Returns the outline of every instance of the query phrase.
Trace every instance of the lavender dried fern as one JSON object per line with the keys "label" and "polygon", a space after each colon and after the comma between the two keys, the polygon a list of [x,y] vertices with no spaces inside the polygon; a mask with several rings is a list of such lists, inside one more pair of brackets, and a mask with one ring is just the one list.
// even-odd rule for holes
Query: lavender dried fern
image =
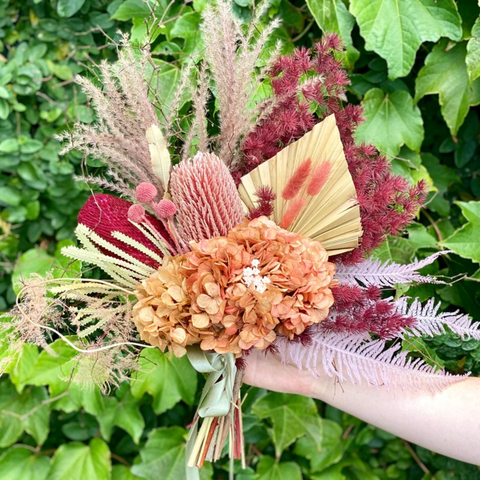
{"label": "lavender dried fern", "polygon": [[435,299],[431,299],[424,305],[415,298],[411,304],[408,303],[409,298],[403,297],[395,301],[398,311],[405,315],[413,317],[417,320],[415,325],[409,329],[407,333],[411,333],[416,336],[421,336],[425,335],[430,336],[440,335],[447,332],[446,327],[455,333],[465,338],[472,338],[480,340],[480,322],[473,322],[468,315],[457,312],[439,312],[441,302],[435,303]]}
{"label": "lavender dried fern", "polygon": [[341,382],[349,381],[354,384],[361,384],[365,382],[376,387],[382,387],[394,390],[398,388],[402,389],[438,391],[451,384],[463,380],[466,376],[454,376],[440,370],[426,363],[421,358],[408,358],[408,352],[400,352],[401,344],[395,344],[389,348],[384,340],[373,340],[367,335],[353,335],[334,333],[323,333],[319,330],[311,334],[311,343],[308,347],[298,343],[289,342],[283,338],[277,340],[276,346],[284,362],[291,363],[297,366],[300,370],[306,368],[314,375],[318,375],[320,369],[326,375],[337,378]]}
{"label": "lavender dried fern", "polygon": [[358,264],[352,265],[337,264],[336,274],[336,278],[343,283],[364,286],[393,287],[397,284],[408,284],[413,282],[420,283],[445,283],[429,275],[423,276],[417,272],[422,268],[431,264],[440,256],[450,253],[449,251],[440,251],[422,260],[416,260],[408,265],[403,265],[388,261],[383,263],[379,260],[368,259]]}

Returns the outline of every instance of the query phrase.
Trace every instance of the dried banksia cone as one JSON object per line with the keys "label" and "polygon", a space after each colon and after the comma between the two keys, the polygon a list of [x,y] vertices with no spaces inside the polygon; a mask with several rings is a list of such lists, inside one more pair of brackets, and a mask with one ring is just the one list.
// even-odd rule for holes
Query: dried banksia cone
{"label": "dried banksia cone", "polygon": [[177,205],[178,211],[176,216],[182,236],[187,241],[193,240],[197,242],[201,240],[225,235],[233,228],[239,224],[244,216],[242,205],[235,183],[225,164],[215,154],[198,153],[191,159],[181,162],[172,172],[170,182],[170,190],[173,202]]}

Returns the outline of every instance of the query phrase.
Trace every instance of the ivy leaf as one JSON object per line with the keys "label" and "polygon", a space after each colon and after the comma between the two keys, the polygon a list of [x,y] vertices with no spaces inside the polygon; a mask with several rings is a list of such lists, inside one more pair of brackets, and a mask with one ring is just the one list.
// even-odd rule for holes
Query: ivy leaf
{"label": "ivy leaf", "polygon": [[388,62],[389,70],[389,79],[394,79],[405,76],[409,73],[415,60],[416,52],[421,44],[426,41],[436,42],[441,37],[447,37],[456,41],[460,40],[462,35],[461,20],[453,0],[351,0],[350,10],[356,18],[360,28],[360,33],[366,42],[365,46],[367,50],[373,50]]}
{"label": "ivy leaf", "polygon": [[88,446],[82,443],[70,443],[62,445],[58,448],[53,458],[51,470],[47,480],[84,480],[88,479],[103,480],[110,480],[111,472],[111,467],[110,452],[107,444],[102,440],[97,438],[92,440]]}
{"label": "ivy leaf", "polygon": [[478,17],[475,23],[472,28],[472,36],[468,42],[467,47],[466,61],[467,69],[469,75],[470,81],[474,81],[476,78],[480,77],[480,17]]}
{"label": "ivy leaf", "polygon": [[[185,443],[186,431],[179,427],[170,427],[168,428],[160,428],[151,432],[145,446],[140,452],[141,462],[132,466],[131,471],[133,474],[148,480],[186,480],[185,453]],[[206,480],[211,478],[212,472],[211,464],[206,464],[200,471],[200,476],[201,480]]]}
{"label": "ivy leaf", "polygon": [[2,480],[46,480],[50,467],[50,461],[48,457],[44,456],[38,456],[30,450],[23,448],[13,447],[3,453],[0,459],[0,469]]}
{"label": "ivy leaf", "polygon": [[353,28],[355,24],[355,18],[349,13],[345,3],[341,0],[306,0],[309,9],[314,17],[316,22],[323,32],[333,32],[338,34],[343,40],[346,46],[348,66],[352,66],[359,57],[359,51],[353,46],[351,34]]}
{"label": "ivy leaf", "polygon": [[58,0],[57,7],[57,12],[60,17],[71,17],[80,10],[85,2],[85,0]]}
{"label": "ivy leaf", "polygon": [[356,132],[357,141],[374,144],[382,152],[395,156],[399,153],[402,145],[406,145],[412,150],[419,152],[424,136],[423,122],[419,108],[413,104],[413,100],[409,93],[402,90],[398,90],[391,93],[384,93],[381,89],[373,88],[367,92],[362,102],[366,121],[360,124]]}
{"label": "ivy leaf", "polygon": [[135,476],[131,471],[130,468],[123,465],[114,465],[112,471],[112,480],[141,480],[140,477]]}
{"label": "ivy leaf", "polygon": [[454,169],[440,163],[439,159],[430,153],[426,153],[422,155],[422,162],[434,180],[434,184],[438,191],[428,203],[428,209],[439,213],[441,217],[447,217],[450,212],[450,202],[447,200],[446,195],[450,186],[462,182]]}
{"label": "ivy leaf", "polygon": [[122,3],[111,17],[113,19],[121,21],[127,21],[133,18],[146,18],[150,15],[150,11],[149,7],[147,3],[141,0],[127,0]]}
{"label": "ivy leaf", "polygon": [[11,382],[14,384],[18,392],[21,393],[28,382],[31,372],[31,370],[38,360],[39,353],[37,345],[25,343],[19,352],[8,366],[5,371],[9,373]]}
{"label": "ivy leaf", "polygon": [[124,398],[119,401],[115,398],[111,397],[105,397],[105,407],[103,412],[97,415],[97,419],[100,425],[103,437],[110,440],[112,430],[114,426],[118,426],[130,434],[136,444],[138,444],[144,429],[145,423],[139,409],[138,402],[129,392]]}
{"label": "ivy leaf", "polygon": [[302,480],[302,475],[300,467],[294,462],[287,462],[277,463],[274,458],[267,456],[261,456],[257,469],[258,480]]}
{"label": "ivy leaf", "polygon": [[12,284],[16,294],[21,290],[21,278],[27,278],[34,273],[43,276],[50,270],[53,264],[54,260],[47,252],[38,248],[37,248],[26,251],[20,258],[15,265],[12,277]]}
{"label": "ivy leaf", "polygon": [[164,354],[157,349],[146,349],[142,351],[139,362],[139,370],[133,378],[132,387],[131,391],[134,397],[138,399],[142,397],[145,393],[151,394],[154,398],[153,407],[156,413],[160,414],[171,408],[182,399],[191,406],[193,404],[197,386],[197,375],[186,356],[179,358],[174,357],[170,359]]}
{"label": "ivy leaf", "polygon": [[[30,373],[28,383],[34,385],[49,385],[52,396],[62,393],[67,388],[69,380],[75,368],[75,363],[72,359],[79,354],[71,347],[60,338],[50,345],[49,350],[45,350],[41,352],[36,363]],[[74,337],[69,337],[70,340],[74,340]]]}
{"label": "ivy leaf", "polygon": [[32,388],[25,390],[22,394],[18,394],[11,383],[6,382],[1,384],[0,395],[0,447],[7,447],[16,442],[25,430],[31,435],[39,445],[43,444],[48,436],[49,426],[50,412],[47,405],[40,405],[43,401],[47,400],[48,396],[45,388]]}
{"label": "ivy leaf", "polygon": [[331,420],[322,419],[323,429],[323,433],[321,449],[318,449],[309,437],[302,437],[295,445],[294,453],[310,460],[311,469],[312,473],[322,471],[341,460],[347,447],[348,440],[342,440],[343,430],[339,424]]}
{"label": "ivy leaf", "polygon": [[[170,108],[174,100],[177,90],[177,88],[181,80],[181,73],[179,68],[172,64],[161,60],[154,59],[155,69],[153,73],[147,72],[147,78],[151,78],[151,84],[152,88],[162,100],[162,102],[165,106],[165,108]],[[178,106],[180,109],[191,97],[191,92],[185,88]]]}
{"label": "ivy leaf", "polygon": [[379,260],[382,262],[393,262],[401,264],[406,264],[411,262],[415,256],[416,250],[414,246],[412,246],[411,242],[405,238],[388,236],[386,240],[381,244],[382,245],[373,251],[372,258]]}
{"label": "ivy leaf", "polygon": [[464,216],[468,221],[468,222],[446,239],[439,244],[452,250],[463,258],[467,258],[480,263],[480,201],[463,202],[455,202],[461,209]]}
{"label": "ivy leaf", "polygon": [[466,42],[462,42],[449,49],[447,40],[443,38],[432,50],[427,57],[425,62],[416,79],[416,101],[429,94],[439,94],[439,99],[442,115],[450,130],[452,135],[456,135],[466,116],[471,105],[477,105],[480,101],[480,82],[478,78],[471,86],[466,64]]}
{"label": "ivy leaf", "polygon": [[321,419],[318,415],[316,405],[312,399],[296,395],[292,395],[277,393],[270,393],[260,399],[252,406],[252,412],[260,418],[263,419],[267,418],[271,419],[273,425],[272,436],[277,458],[280,458],[282,452],[298,438],[305,435],[311,438],[316,445],[320,448],[322,437],[322,426]]}

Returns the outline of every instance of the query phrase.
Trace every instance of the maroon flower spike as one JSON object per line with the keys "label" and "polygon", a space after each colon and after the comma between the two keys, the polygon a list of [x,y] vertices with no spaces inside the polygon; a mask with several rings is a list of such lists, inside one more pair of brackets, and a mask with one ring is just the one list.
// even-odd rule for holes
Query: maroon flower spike
{"label": "maroon flower spike", "polygon": [[[86,226],[108,242],[114,245],[143,263],[157,269],[160,264],[147,255],[117,239],[112,236],[112,232],[117,231],[126,235],[142,244],[162,257],[161,253],[154,245],[151,241],[142,234],[140,230],[133,225],[128,219],[128,213],[129,209],[133,204],[127,201],[109,194],[95,194],[90,197],[80,211],[78,218],[78,222]],[[145,216],[148,220],[163,237],[168,240],[170,238],[161,222],[147,212]],[[104,249],[101,249],[104,255],[117,256]]]}

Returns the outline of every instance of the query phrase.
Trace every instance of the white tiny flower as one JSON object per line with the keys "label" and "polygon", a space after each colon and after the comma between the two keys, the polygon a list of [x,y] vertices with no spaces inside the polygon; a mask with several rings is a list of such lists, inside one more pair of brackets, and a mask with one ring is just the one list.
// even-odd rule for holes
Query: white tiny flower
{"label": "white tiny flower", "polygon": [[249,267],[245,267],[243,271],[243,276],[246,277],[250,277],[254,275],[253,269]]}
{"label": "white tiny flower", "polygon": [[244,268],[242,276],[244,284],[248,287],[253,284],[256,291],[258,291],[263,294],[267,289],[266,285],[272,282],[270,280],[268,277],[262,277],[260,274],[260,269],[258,268],[260,263],[258,259],[253,259],[251,263],[252,267],[246,267]]}

